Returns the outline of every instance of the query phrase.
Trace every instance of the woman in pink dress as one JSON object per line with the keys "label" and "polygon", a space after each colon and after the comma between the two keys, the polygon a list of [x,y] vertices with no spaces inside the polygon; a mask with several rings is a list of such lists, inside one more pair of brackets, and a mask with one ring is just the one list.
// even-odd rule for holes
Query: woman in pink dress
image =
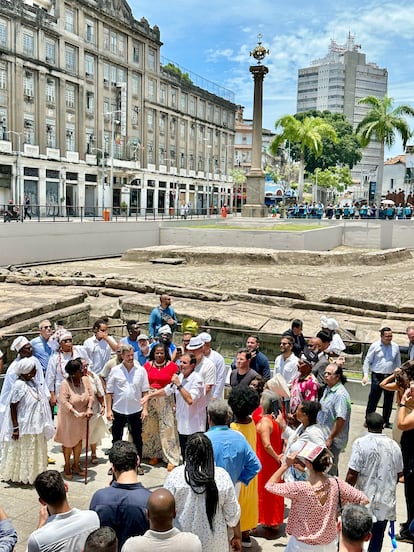
{"label": "woman in pink dress", "polygon": [[261,405],[263,412],[263,416],[256,425],[257,433],[257,444],[256,453],[262,465],[262,469],[258,475],[259,511],[259,524],[272,531],[276,532],[279,525],[283,522],[284,516],[284,501],[283,497],[268,492],[265,488],[266,483],[275,471],[279,468],[283,456],[282,452],[283,446],[280,427],[274,418],[274,413],[277,413],[281,406],[277,395],[266,389],[261,396]]}
{"label": "woman in pink dress", "polygon": [[[64,368],[68,376],[61,384],[59,391],[59,407],[57,421],[57,427],[55,437],[55,441],[62,444],[65,464],[63,477],[68,480],[72,479],[74,473],[80,476],[84,476],[85,472],[80,465],[80,457],[82,449],[82,442],[86,437],[87,419],[91,417],[93,413],[92,409],[94,400],[93,392],[88,377],[82,375],[83,368],[81,359],[76,359],[68,362]],[[72,467],[70,462],[72,453],[74,458]]]}

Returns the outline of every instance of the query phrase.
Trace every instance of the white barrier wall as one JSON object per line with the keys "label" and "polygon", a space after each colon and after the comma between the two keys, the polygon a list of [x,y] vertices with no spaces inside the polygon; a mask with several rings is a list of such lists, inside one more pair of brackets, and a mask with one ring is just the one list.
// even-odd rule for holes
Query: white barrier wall
{"label": "white barrier wall", "polygon": [[65,222],[15,223],[5,223],[0,225],[0,265],[19,264],[101,256],[120,255],[128,248],[145,247],[159,245],[159,222],[100,222]]}

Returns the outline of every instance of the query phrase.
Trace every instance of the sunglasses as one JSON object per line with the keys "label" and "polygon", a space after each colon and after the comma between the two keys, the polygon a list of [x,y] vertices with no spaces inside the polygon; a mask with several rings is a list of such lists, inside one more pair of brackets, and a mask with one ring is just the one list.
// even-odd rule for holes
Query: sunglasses
{"label": "sunglasses", "polygon": [[40,329],[50,329],[53,327],[50,325],[46,325],[48,326],[44,326]]}
{"label": "sunglasses", "polygon": [[64,343],[68,343],[73,341],[73,339],[71,338],[67,338],[69,339],[64,339],[60,342]]}

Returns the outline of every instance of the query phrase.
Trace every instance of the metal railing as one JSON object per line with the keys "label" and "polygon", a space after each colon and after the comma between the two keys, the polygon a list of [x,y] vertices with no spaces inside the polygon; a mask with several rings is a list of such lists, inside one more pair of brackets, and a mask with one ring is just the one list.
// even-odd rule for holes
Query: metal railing
{"label": "metal railing", "polygon": [[0,219],[6,223],[11,222],[38,221],[37,222],[51,221],[55,222],[64,221],[122,221],[167,220],[183,220],[199,218],[221,217],[221,211],[219,207],[211,208],[209,214],[206,208],[196,209],[191,209],[184,211],[180,208],[147,208],[131,207],[127,208],[119,207],[87,207],[48,205],[30,205],[30,208],[19,205],[2,204],[0,207]]}

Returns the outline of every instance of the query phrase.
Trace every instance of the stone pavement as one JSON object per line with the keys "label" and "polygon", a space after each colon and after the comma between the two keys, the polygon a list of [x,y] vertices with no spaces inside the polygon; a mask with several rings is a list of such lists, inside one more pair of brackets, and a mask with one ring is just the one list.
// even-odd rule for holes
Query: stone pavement
{"label": "stone pavement", "polygon": [[[14,551],[21,552],[25,550],[28,537],[37,526],[38,520],[39,505],[36,492],[33,487],[16,485],[0,482],[0,504],[11,518],[20,538]],[[87,485],[83,484],[85,479],[74,476],[74,480],[68,483],[69,489],[68,497],[71,505],[83,509],[88,508],[92,494],[98,489],[108,484],[110,478],[106,475],[110,464],[102,450],[110,446],[110,439],[106,437],[98,453],[100,460],[100,464],[91,467]],[[364,413],[364,407],[353,405],[352,410],[350,442],[346,452],[341,456],[340,467],[340,476],[345,477],[347,464],[353,440],[361,435],[364,431],[362,425]],[[166,467],[162,464],[154,467],[144,465],[145,475],[140,478],[144,486],[152,490],[162,485],[167,475]],[[262,551],[267,552],[284,550],[287,542],[286,535],[270,541],[263,538],[252,538],[253,545],[252,552]],[[400,483],[398,487],[397,510],[397,525],[405,520],[405,504],[403,492],[403,487]],[[61,471],[63,467],[63,458],[59,445],[51,441],[50,446],[50,453],[56,460],[56,465],[50,467]],[[412,551],[412,545],[405,543],[398,543],[398,550],[402,552]],[[384,542],[383,551],[391,550],[391,546],[388,536]]]}

